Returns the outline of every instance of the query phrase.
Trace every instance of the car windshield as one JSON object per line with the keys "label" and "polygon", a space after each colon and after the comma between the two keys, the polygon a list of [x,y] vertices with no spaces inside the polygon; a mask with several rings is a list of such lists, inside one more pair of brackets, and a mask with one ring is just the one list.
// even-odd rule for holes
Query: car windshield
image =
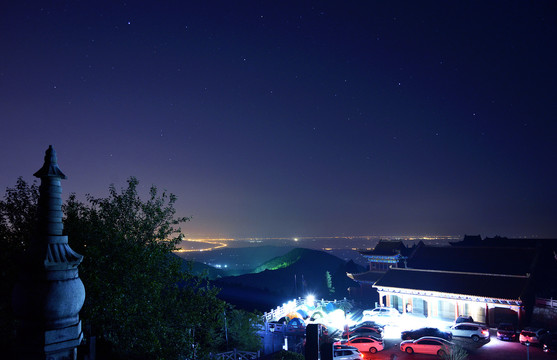
{"label": "car windshield", "polygon": [[509,331],[513,331],[514,330],[513,326],[509,325],[501,325],[499,328],[499,330]]}

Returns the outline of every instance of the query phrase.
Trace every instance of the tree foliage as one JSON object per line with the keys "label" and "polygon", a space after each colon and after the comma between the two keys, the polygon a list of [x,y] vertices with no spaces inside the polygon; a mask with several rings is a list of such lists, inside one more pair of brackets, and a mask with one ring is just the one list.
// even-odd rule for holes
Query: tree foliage
{"label": "tree foliage", "polygon": [[130,177],[127,187],[119,192],[111,185],[108,198],[97,198],[87,195],[87,203],[80,202],[73,193],[64,207],[66,216],[65,227],[73,249],[85,256],[80,269],[80,275],[86,287],[86,300],[81,316],[91,322],[93,332],[111,344],[115,353],[155,359],[189,356],[195,348],[197,355],[210,348],[209,328],[218,326],[218,315],[224,304],[216,298],[217,291],[208,286],[206,281],[181,270],[179,260],[170,253],[181,240],[179,224],[189,219],[175,217],[175,197],[165,192],[159,193],[155,187],[151,187],[148,200],[144,201],[138,196],[138,180]]}
{"label": "tree foliage", "polygon": [[0,347],[6,349],[13,341],[15,336],[13,319],[11,307],[11,295],[18,273],[18,262],[22,253],[27,247],[35,225],[39,192],[37,184],[27,184],[20,176],[17,180],[15,187],[6,189],[5,197],[0,203],[0,257]]}
{"label": "tree foliage", "polygon": [[228,349],[236,348],[245,351],[258,351],[261,347],[261,340],[259,336],[249,336],[255,333],[263,323],[262,317],[260,315],[242,310],[230,308],[228,312],[227,325],[228,341],[227,345]]}
{"label": "tree foliage", "polygon": [[[236,310],[217,298],[218,290],[210,286],[206,278],[192,275],[191,265],[184,270],[181,259],[171,252],[181,240],[179,225],[190,219],[176,216],[174,208],[176,197],[151,186],[147,200],[142,200],[138,193],[138,180],[130,177],[126,188],[119,190],[110,185],[108,198],[99,198],[88,195],[82,202],[72,193],[63,208],[65,215],[64,226],[71,248],[85,257],[79,269],[86,291],[86,299],[80,315],[87,329],[99,338],[99,344],[107,344],[109,349],[99,356],[115,358],[160,359],[205,358],[209,353],[221,350],[225,332],[223,314],[228,313],[230,344],[243,350],[254,349],[259,338],[254,330],[257,316]],[[2,252],[2,306],[2,329],[11,329],[8,305],[15,277],[15,257],[23,252],[29,242],[34,223],[38,196],[38,187],[18,179],[15,189],[8,189],[4,201],[0,202],[0,245],[9,251]]]}
{"label": "tree foliage", "polygon": [[446,360],[464,360],[468,358],[468,352],[462,347],[458,345],[455,345],[449,353],[444,354],[443,359]]}
{"label": "tree foliage", "polygon": [[272,360],[304,360],[305,358],[303,354],[298,353],[285,350],[280,350],[280,351],[273,354],[270,358]]}
{"label": "tree foliage", "polygon": [[333,285],[333,282],[331,274],[329,271],[326,271],[325,274],[325,281],[327,290],[329,295],[331,295],[335,293],[335,289]]}

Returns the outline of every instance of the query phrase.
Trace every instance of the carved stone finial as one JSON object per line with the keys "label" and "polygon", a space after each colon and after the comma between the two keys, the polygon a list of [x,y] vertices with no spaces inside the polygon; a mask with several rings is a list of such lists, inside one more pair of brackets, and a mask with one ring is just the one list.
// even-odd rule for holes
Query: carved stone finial
{"label": "carved stone finial", "polygon": [[58,166],[57,161],[56,151],[54,150],[52,145],[50,145],[45,154],[43,167],[34,174],[35,177],[42,178],[47,176],[51,176],[58,177],[62,179],[68,178],[62,172]]}

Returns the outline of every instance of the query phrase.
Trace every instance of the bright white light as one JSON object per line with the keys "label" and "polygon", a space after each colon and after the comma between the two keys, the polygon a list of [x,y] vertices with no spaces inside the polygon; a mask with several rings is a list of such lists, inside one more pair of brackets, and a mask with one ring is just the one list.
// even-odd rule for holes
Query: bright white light
{"label": "bright white light", "polygon": [[306,302],[307,306],[312,307],[314,307],[315,300],[315,296],[311,294],[308,294],[306,297]]}
{"label": "bright white light", "polygon": [[345,327],[347,320],[345,317],[344,311],[340,309],[337,309],[328,314],[327,317],[328,323],[333,327],[337,329],[342,329]]}
{"label": "bright white light", "polygon": [[298,242],[298,238],[296,238],[292,239],[296,242]]}

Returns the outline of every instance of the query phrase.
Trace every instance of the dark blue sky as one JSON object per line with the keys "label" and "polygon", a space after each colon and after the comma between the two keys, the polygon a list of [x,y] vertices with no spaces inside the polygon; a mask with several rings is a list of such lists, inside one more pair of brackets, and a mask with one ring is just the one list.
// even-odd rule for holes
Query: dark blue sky
{"label": "dark blue sky", "polygon": [[123,187],[128,176],[136,176],[146,188],[152,184],[178,195],[178,214],[194,218],[182,228],[190,236],[282,236],[466,234],[557,237],[557,68],[557,4],[553,1],[417,1],[333,1],[316,3],[301,1],[13,1],[0,4],[0,118],[2,122],[0,150],[3,155],[0,189],[14,185],[18,175],[32,181],[31,174],[41,167],[43,154],[50,143],[56,148],[61,168],[68,176],[63,192],[105,196],[110,183]]}

